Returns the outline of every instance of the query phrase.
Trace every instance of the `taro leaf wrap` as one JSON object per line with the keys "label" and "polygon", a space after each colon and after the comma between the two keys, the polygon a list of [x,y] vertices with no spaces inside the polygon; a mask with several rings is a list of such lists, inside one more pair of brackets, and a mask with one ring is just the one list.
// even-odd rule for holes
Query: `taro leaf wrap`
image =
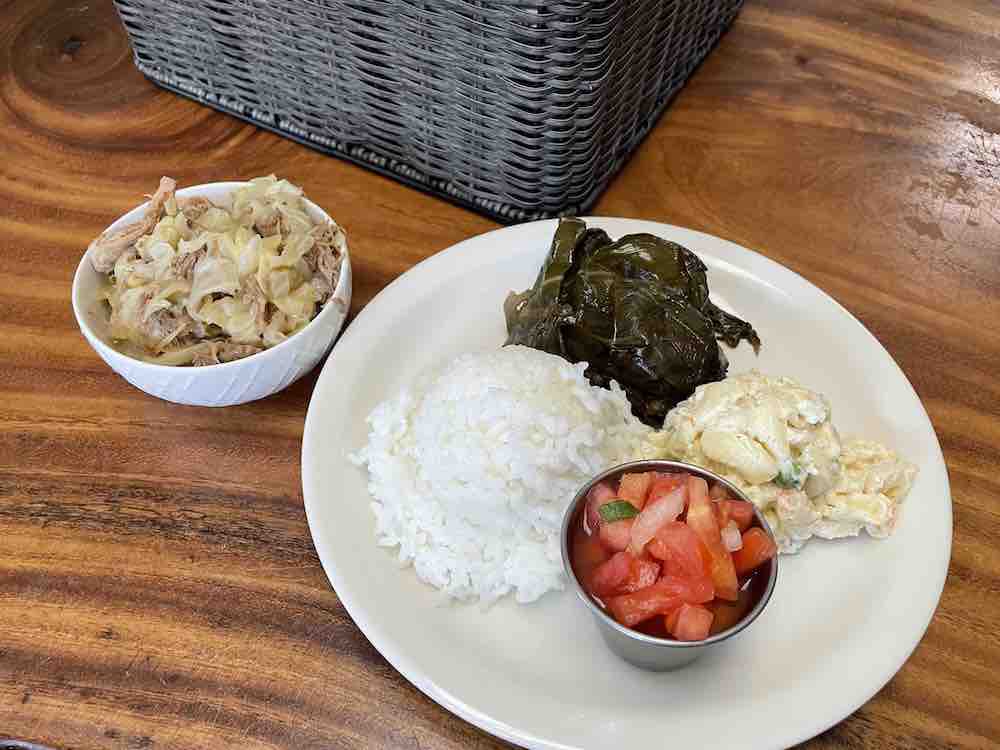
{"label": "taro leaf wrap", "polygon": [[649,234],[626,235],[614,243],[603,230],[588,229],[582,220],[571,218],[560,221],[548,256],[532,289],[508,297],[504,306],[508,332],[507,344],[521,344],[564,357],[571,362],[588,362],[587,376],[594,385],[609,387],[612,379],[623,387],[638,419],[660,428],[669,409],[692,394],[698,385],[724,379],[729,365],[716,340],[735,347],[743,339],[759,350],[760,339],[751,325],[717,308],[710,300],[704,263],[685,247]]}

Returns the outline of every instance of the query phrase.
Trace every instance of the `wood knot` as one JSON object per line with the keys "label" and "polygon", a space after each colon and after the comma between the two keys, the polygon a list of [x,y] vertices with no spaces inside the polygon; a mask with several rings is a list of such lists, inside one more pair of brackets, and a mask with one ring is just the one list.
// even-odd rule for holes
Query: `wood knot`
{"label": "wood knot", "polygon": [[64,62],[71,62],[76,54],[85,43],[83,40],[74,35],[69,35],[62,43],[60,47],[61,52],[60,56],[60,60]]}

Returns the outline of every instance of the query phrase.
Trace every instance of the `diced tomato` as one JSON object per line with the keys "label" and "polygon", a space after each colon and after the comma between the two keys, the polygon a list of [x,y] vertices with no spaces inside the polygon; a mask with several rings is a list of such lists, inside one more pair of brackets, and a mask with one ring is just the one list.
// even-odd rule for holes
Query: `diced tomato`
{"label": "diced tomato", "polygon": [[631,572],[631,563],[634,558],[628,552],[619,552],[595,569],[591,578],[591,593],[601,598],[617,592],[618,588],[625,582]]}
{"label": "diced tomato", "polygon": [[664,561],[666,570],[673,574],[690,578],[699,578],[707,575],[701,550],[703,544],[695,533],[686,523],[675,521],[664,525],[658,530],[654,541],[647,545],[647,550],[651,555]]}
{"label": "diced tomato", "polygon": [[707,576],[703,576],[700,578],[681,578],[677,576],[670,575],[668,576],[660,576],[660,580],[666,580],[676,586],[681,586],[684,600],[689,604],[704,604],[711,601],[715,598],[715,588],[712,584],[712,579]]}
{"label": "diced tomato", "polygon": [[658,538],[654,537],[646,546],[646,552],[654,558],[658,559],[665,562],[669,559],[669,553],[665,545]]}
{"label": "diced tomato", "polygon": [[685,602],[698,604],[710,601],[714,597],[710,585],[706,587],[698,582],[677,577],[668,574],[661,577],[653,584],[634,592],[611,597],[606,602],[609,611],[618,622],[627,627],[632,627],[645,620],[657,615],[665,615]]}
{"label": "diced tomato", "polygon": [[[687,474],[661,473],[657,471],[652,481],[647,498],[647,503],[652,502],[657,499],[672,492],[680,487],[686,492],[686,480]],[[686,504],[687,499],[686,493],[684,499]]]}
{"label": "diced tomato", "polygon": [[615,490],[609,483],[602,481],[597,484],[589,491],[586,509],[586,530],[590,533],[595,533],[602,523],[599,511],[601,506],[617,499]]}
{"label": "diced tomato", "polygon": [[650,586],[656,582],[660,571],[660,563],[644,558],[636,558],[627,552],[619,552],[594,570],[591,580],[591,593],[602,598],[614,595],[631,593]]}
{"label": "diced tomato", "polygon": [[661,590],[655,584],[638,592],[612,597],[607,600],[608,609],[614,619],[621,624],[627,627],[632,627],[656,615],[663,615],[677,608],[684,603],[680,596],[675,593],[668,593]]}
{"label": "diced tomato", "polygon": [[708,636],[713,619],[713,613],[704,607],[685,603],[679,608],[674,626],[670,632],[677,640],[688,641],[703,640]]}
{"label": "diced tomato", "polygon": [[597,537],[587,535],[581,530],[573,534],[572,543],[572,554],[573,568],[585,589],[590,590],[593,571],[611,557],[609,553]]}
{"label": "diced tomato", "polygon": [[[695,534],[697,543],[697,550],[699,554],[700,566],[700,571],[695,570],[694,565],[688,565],[678,574],[685,575],[684,571],[697,571],[689,577],[707,578],[711,583],[711,557],[703,542]],[[664,571],[676,572],[676,567],[669,562],[671,554],[667,547],[657,536],[646,545],[646,552],[655,558],[664,561]],[[685,522],[676,522],[681,524],[686,526]]]}
{"label": "diced tomato", "polygon": [[[704,574],[712,581],[712,574],[713,560],[712,556],[704,542],[699,537],[699,550],[702,560]],[[720,542],[721,540],[721,530],[720,532]]]}
{"label": "diced tomato", "polygon": [[720,598],[732,601],[736,600],[738,592],[736,573],[731,555],[722,543],[719,528],[708,492],[707,484],[704,479],[691,476],[688,481],[689,504],[686,520],[687,524],[703,542],[708,553],[712,580],[715,588],[715,595]]}
{"label": "diced tomato", "polygon": [[629,502],[639,510],[642,510],[646,502],[649,491],[656,476],[656,472],[627,473],[621,477],[617,496]]}
{"label": "diced tomato", "polygon": [[745,501],[729,499],[723,499],[714,503],[718,526],[723,529],[731,521],[735,522],[741,532],[746,530],[752,525],[754,518],[754,513],[752,505]]}
{"label": "diced tomato", "polygon": [[636,519],[632,518],[611,522],[604,522],[599,526],[598,536],[602,544],[609,550],[615,552],[620,552],[628,547],[631,537],[631,531]]}
{"label": "diced tomato", "polygon": [[[678,578],[684,585],[684,600],[689,603],[702,604],[712,601],[715,596],[715,592],[713,584],[711,580],[708,576],[703,576],[699,578]],[[672,580],[676,577],[672,576],[661,576],[661,580],[668,578]]]}
{"label": "diced tomato", "polygon": [[742,575],[751,571],[768,560],[774,557],[777,552],[777,547],[764,530],[758,527],[753,527],[742,534],[743,547],[732,554],[732,560],[737,574]]}
{"label": "diced tomato", "polygon": [[684,605],[680,606],[665,615],[665,628],[668,633],[673,634],[675,630],[677,621],[680,614],[681,609]]}
{"label": "diced tomato", "polygon": [[647,558],[636,558],[632,565],[632,570],[628,579],[622,589],[622,593],[632,593],[653,585],[658,579],[660,575],[661,567],[660,563]]}
{"label": "diced tomato", "polygon": [[634,555],[641,555],[646,545],[663,525],[675,520],[683,510],[683,491],[679,488],[675,488],[672,492],[655,498],[651,497],[646,506],[635,519],[635,523],[632,528],[629,549]]}

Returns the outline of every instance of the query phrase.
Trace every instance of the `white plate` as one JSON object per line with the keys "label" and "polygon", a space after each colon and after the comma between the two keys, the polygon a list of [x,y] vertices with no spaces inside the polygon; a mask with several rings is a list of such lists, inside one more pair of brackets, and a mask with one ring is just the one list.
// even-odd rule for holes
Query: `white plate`
{"label": "white plate", "polygon": [[354,621],[386,659],[419,689],[446,708],[496,736],[533,748],[660,747],[665,746],[779,748],[807,739],[846,717],[879,690],[899,669],[923,635],[940,597],[951,552],[951,503],[947,473],[933,427],[909,382],[877,340],[834,300],[796,274],[759,255],[712,236],[662,224],[620,219],[591,219],[615,238],[630,232],[649,231],[687,245],[707,263],[713,299],[754,324],[764,343],[758,359],[745,344],[730,355],[732,373],[752,367],[793,377],[829,396],[839,431],[886,442],[921,467],[896,534],[886,540],[813,541],[797,556],[783,558],[777,589],[765,613],[746,633],[682,671],[663,674],[644,673],[617,660],[604,646],[588,613],[570,591],[552,593],[528,607],[505,601],[487,612],[474,605],[442,605],[410,569],[399,569],[391,552],[375,546],[365,473],[346,458],[364,443],[369,410],[429,365],[464,352],[497,348],[506,336],[501,306],[507,292],[532,285],[556,226],[550,221],[508,227],[465,241],[421,263],[388,286],[356,317],[326,363],[309,407],[303,444],[302,469],[305,505],[315,545],[329,579]]}

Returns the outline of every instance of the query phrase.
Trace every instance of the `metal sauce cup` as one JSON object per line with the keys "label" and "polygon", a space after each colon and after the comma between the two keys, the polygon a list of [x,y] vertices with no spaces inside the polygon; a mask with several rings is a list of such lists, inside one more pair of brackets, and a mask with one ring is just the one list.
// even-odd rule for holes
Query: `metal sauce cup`
{"label": "metal sauce cup", "polygon": [[[767,584],[762,596],[752,609],[738,622],[729,628],[700,641],[690,642],[654,637],[620,625],[595,602],[578,581],[570,561],[570,527],[581,505],[586,503],[588,493],[595,484],[606,479],[617,479],[621,474],[648,471],[683,472],[704,478],[710,485],[717,483],[723,485],[736,498],[750,502],[746,496],[730,482],[710,471],[687,463],[665,460],[642,460],[619,465],[599,474],[579,491],[565,512],[561,532],[561,550],[564,569],[571,586],[591,613],[607,646],[622,659],[640,668],[655,671],[673,670],[689,664],[710,649],[735,636],[749,626],[760,614],[771,598],[777,579],[777,556],[766,563]],[[774,540],[773,533],[762,513],[751,502],[759,526]]]}

